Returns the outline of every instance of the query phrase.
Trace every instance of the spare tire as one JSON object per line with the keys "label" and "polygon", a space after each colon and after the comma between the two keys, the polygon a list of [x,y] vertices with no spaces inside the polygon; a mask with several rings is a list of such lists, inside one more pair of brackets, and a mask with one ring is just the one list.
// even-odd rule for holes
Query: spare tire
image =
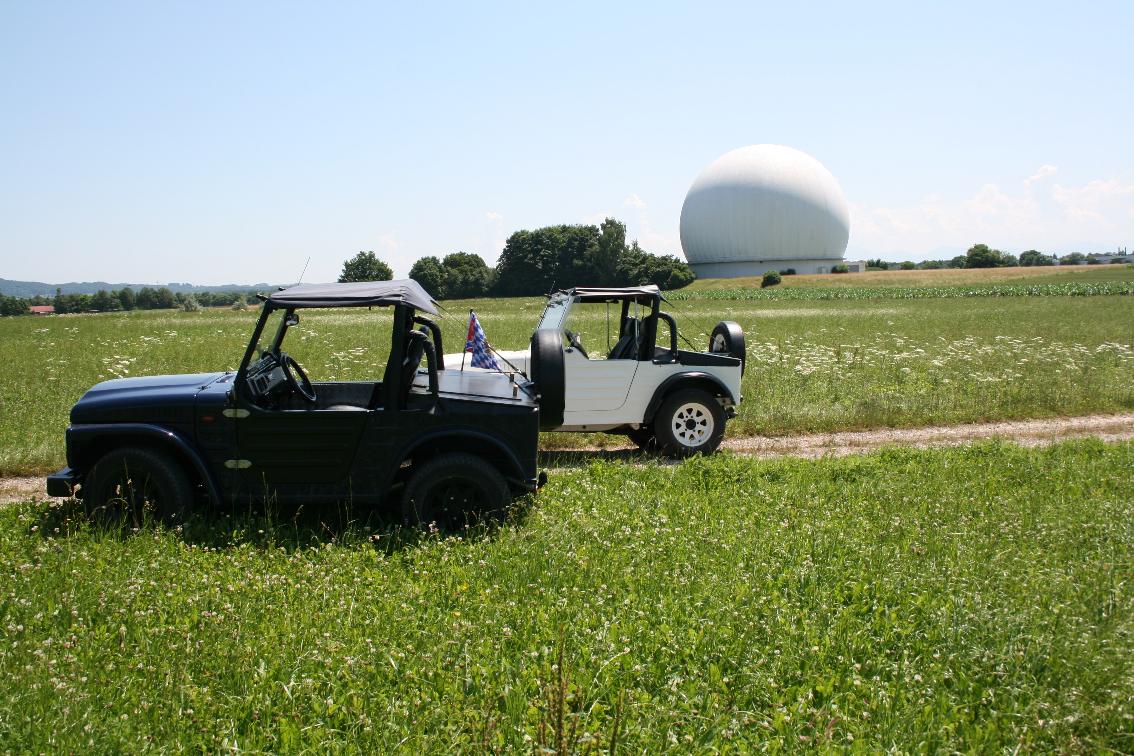
{"label": "spare tire", "polygon": [[714,353],[727,354],[741,360],[742,375],[746,364],[746,354],[743,330],[739,324],[733,321],[721,321],[716,325],[711,334],[709,352]]}
{"label": "spare tire", "polygon": [[542,429],[552,429],[562,425],[565,402],[565,382],[564,349],[561,334],[556,330],[536,330],[531,339],[530,352],[530,374],[539,394],[540,414],[540,425]]}

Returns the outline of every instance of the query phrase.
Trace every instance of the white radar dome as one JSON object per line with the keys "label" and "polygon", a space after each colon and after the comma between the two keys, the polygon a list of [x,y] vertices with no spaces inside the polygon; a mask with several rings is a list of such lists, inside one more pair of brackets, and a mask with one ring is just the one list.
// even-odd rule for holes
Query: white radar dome
{"label": "white radar dome", "polygon": [[796,268],[799,273],[825,273],[844,256],[849,238],[849,213],[845,197],[834,176],[816,158],[787,146],[765,144],[743,147],[724,154],[702,171],[691,186],[683,204],[680,220],[680,237],[685,256],[701,277],[752,275],[770,269]]}

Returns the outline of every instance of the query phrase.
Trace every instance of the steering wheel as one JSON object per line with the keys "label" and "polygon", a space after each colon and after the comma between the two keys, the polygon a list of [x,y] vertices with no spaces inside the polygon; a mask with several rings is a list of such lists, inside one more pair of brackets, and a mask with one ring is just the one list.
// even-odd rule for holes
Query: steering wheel
{"label": "steering wheel", "polygon": [[316,393],[312,383],[302,368],[295,359],[286,353],[280,352],[280,364],[286,379],[291,388],[309,402],[314,404],[317,400]]}
{"label": "steering wheel", "polygon": [[576,334],[569,330],[565,330],[565,335],[567,336],[569,344],[580,352],[585,358],[590,359],[588,354],[580,342]]}

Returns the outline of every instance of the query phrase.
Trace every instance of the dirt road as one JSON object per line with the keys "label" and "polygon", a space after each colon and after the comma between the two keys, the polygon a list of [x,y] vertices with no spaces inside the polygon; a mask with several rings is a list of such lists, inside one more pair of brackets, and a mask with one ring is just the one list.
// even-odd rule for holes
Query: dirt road
{"label": "dirt road", "polygon": [[[864,453],[889,444],[919,448],[954,446],[985,439],[1000,439],[1028,446],[1040,446],[1071,438],[1094,437],[1110,442],[1134,439],[1134,414],[1120,414],[930,427],[911,429],[879,429],[864,431],[813,434],[778,437],[740,437],[726,439],[721,448],[731,452],[760,458],[791,457],[817,458],[827,455],[841,456]],[[40,477],[0,478],[0,504],[32,498],[45,498],[44,479]],[[558,462],[570,464],[572,460],[582,461],[589,456],[625,456],[626,449],[582,449],[548,453],[560,458]]]}

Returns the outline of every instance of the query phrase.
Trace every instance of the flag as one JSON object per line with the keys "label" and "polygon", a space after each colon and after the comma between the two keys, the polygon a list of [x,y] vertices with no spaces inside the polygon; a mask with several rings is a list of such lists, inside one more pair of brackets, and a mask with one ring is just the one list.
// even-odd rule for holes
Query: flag
{"label": "flag", "polygon": [[500,366],[489,350],[489,343],[475,313],[470,310],[470,317],[465,352],[472,352],[471,366],[501,371]]}

